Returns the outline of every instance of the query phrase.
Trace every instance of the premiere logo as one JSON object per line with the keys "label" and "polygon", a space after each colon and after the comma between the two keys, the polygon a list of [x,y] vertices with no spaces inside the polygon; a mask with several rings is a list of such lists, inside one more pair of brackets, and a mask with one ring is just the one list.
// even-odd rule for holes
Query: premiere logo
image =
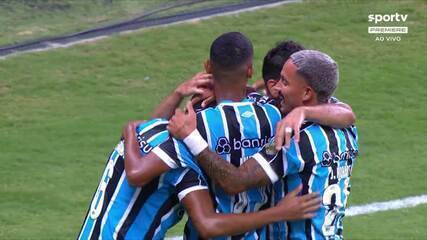
{"label": "premiere logo", "polygon": [[401,14],[397,12],[393,14],[372,14],[368,15],[368,22],[372,23],[376,26],[368,26],[368,34],[376,34],[375,41],[381,42],[385,41],[390,42],[398,42],[402,40],[400,34],[408,34],[408,26],[397,26],[406,22],[408,18],[408,14]]}

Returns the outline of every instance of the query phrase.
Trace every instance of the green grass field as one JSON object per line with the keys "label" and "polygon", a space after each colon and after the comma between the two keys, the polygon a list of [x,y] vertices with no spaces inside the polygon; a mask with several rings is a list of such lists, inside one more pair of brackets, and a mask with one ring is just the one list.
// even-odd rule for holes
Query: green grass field
{"label": "green grass field", "polygon": [[[120,136],[122,127],[127,120],[147,118],[155,105],[179,83],[202,69],[202,63],[207,57],[210,43],[218,35],[227,31],[241,31],[252,39],[255,49],[255,79],[259,78],[262,57],[275,43],[283,39],[293,39],[309,47],[327,52],[339,62],[341,81],[336,96],[351,105],[356,113],[360,139],[360,155],[353,176],[350,206],[422,194],[426,194],[427,162],[423,160],[427,154],[427,139],[424,135],[427,124],[425,109],[427,82],[427,58],[425,54],[427,34],[426,23],[427,1],[313,1],[306,3],[284,5],[280,7],[162,28],[151,29],[74,47],[12,57],[0,62],[0,150],[0,239],[73,239],[78,232],[108,155]],[[426,204],[415,208],[353,217],[345,219],[345,236],[349,239],[423,239],[427,234],[425,224]],[[376,42],[374,36],[367,33],[369,13],[396,13],[408,14],[409,33],[401,36],[401,42]],[[171,234],[179,234],[181,229],[178,225]],[[2,36],[2,42],[9,42],[8,37]],[[2,24],[5,18],[1,13]]]}

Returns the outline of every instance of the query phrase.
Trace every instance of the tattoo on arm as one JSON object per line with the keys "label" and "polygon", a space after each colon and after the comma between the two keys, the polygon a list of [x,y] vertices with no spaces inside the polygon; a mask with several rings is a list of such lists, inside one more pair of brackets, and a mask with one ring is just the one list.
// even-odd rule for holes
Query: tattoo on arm
{"label": "tattoo on arm", "polygon": [[244,162],[240,167],[236,167],[223,159],[218,155],[206,148],[197,157],[198,162],[212,180],[228,192],[241,192],[246,190],[249,188],[263,186],[270,184],[270,180],[260,165],[252,157]]}

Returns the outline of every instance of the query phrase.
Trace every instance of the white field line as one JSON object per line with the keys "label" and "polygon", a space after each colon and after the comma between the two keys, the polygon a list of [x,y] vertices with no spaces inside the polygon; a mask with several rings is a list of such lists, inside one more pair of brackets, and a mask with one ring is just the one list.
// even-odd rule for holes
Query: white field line
{"label": "white field line", "polygon": [[382,202],[376,202],[364,205],[359,206],[355,206],[348,208],[346,212],[346,216],[354,216],[368,214],[372,213],[392,210],[406,208],[411,208],[421,204],[427,204],[427,195],[420,195],[418,196],[414,196],[390,201]]}
{"label": "white field line", "polygon": [[[350,207],[346,211],[346,216],[355,216],[374,213],[379,212],[399,209],[416,207],[421,204],[427,204],[427,195],[418,195],[420,196],[415,196],[394,200],[383,202],[375,202],[363,205]],[[175,237],[165,238],[168,240],[182,240],[182,237]]]}
{"label": "white field line", "polygon": [[6,59],[10,57],[16,56],[28,53],[41,52],[53,49],[62,48],[67,48],[77,44],[91,43],[92,42],[98,41],[98,40],[107,38],[109,36],[99,36],[97,37],[80,40],[78,40],[64,44],[56,43],[48,43],[49,47],[45,47],[41,48],[28,50],[20,52],[13,53],[5,56],[0,56],[0,60],[2,60]]}
{"label": "white field line", "polygon": [[[134,30],[125,31],[117,33],[111,34],[111,35],[122,34],[127,34],[142,31],[148,29],[154,28],[163,27],[185,23],[190,23],[221,16],[233,15],[245,12],[253,11],[263,9],[271,8],[286,4],[302,2],[302,0],[283,0],[285,1],[268,4],[262,6],[252,7],[244,9],[223,13],[213,14],[212,15],[198,18],[194,18],[186,20],[178,21],[171,23],[157,26],[142,28]],[[77,44],[82,44],[90,42],[98,41],[98,40],[110,37],[110,35],[105,35],[106,36],[100,36],[86,39],[82,40],[78,40],[64,44],[50,44],[50,46],[31,50],[13,53],[5,56],[1,56],[0,59],[1,61],[10,57],[24,54],[34,52],[39,52],[46,51],[52,49],[63,48],[67,48]]]}

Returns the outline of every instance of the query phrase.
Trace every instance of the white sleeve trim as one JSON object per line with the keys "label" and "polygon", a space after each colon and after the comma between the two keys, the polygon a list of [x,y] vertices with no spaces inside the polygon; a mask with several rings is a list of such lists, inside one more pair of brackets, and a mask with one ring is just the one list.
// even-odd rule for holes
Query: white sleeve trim
{"label": "white sleeve trim", "polygon": [[170,168],[175,169],[179,167],[173,159],[169,157],[169,155],[165,152],[158,146],[151,151],[155,154],[165,163],[170,167]]}
{"label": "white sleeve trim", "polygon": [[199,190],[208,190],[208,187],[206,186],[197,185],[197,186],[190,187],[185,189],[182,191],[178,193],[178,197],[181,202],[184,197],[185,199],[185,196],[191,192]]}
{"label": "white sleeve trim", "polygon": [[197,129],[194,129],[185,139],[184,137],[183,141],[186,145],[194,157],[200,154],[204,149],[208,148],[208,144],[207,143],[202,137]]}
{"label": "white sleeve trim", "polygon": [[278,181],[279,179],[279,177],[278,176],[270,165],[268,161],[259,153],[256,153],[253,157],[263,169],[268,176],[271,182],[274,183]]}

